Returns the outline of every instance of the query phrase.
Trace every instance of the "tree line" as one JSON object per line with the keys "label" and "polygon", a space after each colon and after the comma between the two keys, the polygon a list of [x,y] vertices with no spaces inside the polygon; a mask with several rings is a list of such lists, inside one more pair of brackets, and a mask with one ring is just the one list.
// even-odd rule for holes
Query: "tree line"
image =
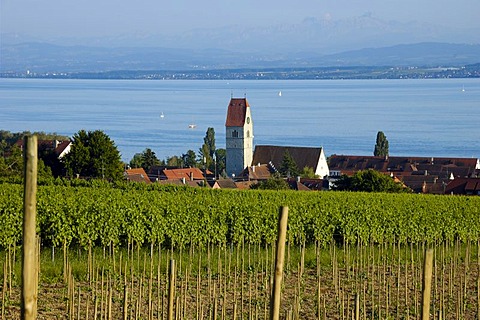
{"label": "tree line", "polygon": [[100,130],[89,131],[81,130],[74,134],[72,138],[55,134],[49,134],[42,132],[31,132],[27,131],[16,133],[0,130],[0,177],[4,179],[18,180],[22,178],[23,170],[23,160],[21,146],[17,142],[22,140],[25,135],[33,134],[37,135],[39,141],[55,140],[62,141],[70,140],[72,144],[70,152],[60,159],[53,148],[39,148],[39,182],[65,177],[70,178],[75,178],[79,177],[91,179],[101,178],[112,181],[122,179],[125,168],[129,166],[133,168],[143,168],[148,172],[152,166],[197,167],[221,174],[225,168],[225,159],[226,153],[225,149],[217,149],[215,145],[215,132],[213,128],[208,128],[205,135],[203,144],[196,154],[192,149],[181,155],[175,155],[163,160],[158,159],[154,151],[147,147],[143,152],[135,154],[128,164],[122,162],[119,150],[112,139],[104,132]]}
{"label": "tree line", "polygon": [[[175,155],[161,161],[152,149],[146,148],[143,152],[135,154],[128,164],[122,162],[119,151],[113,140],[107,134],[100,130],[91,131],[81,130],[74,134],[72,138],[41,132],[35,132],[39,140],[70,140],[72,144],[71,151],[59,159],[53,148],[39,149],[38,178],[40,184],[48,184],[56,179],[69,178],[103,179],[110,181],[122,180],[125,167],[142,168],[148,173],[152,167],[158,166],[175,167],[194,167],[209,171],[218,176],[225,176],[226,150],[221,148],[216,148],[214,128],[208,127],[203,142],[197,153],[192,149],[179,156]],[[404,192],[408,189],[381,173],[371,170],[360,172],[351,177],[343,176],[334,182],[332,189],[346,191],[389,192]],[[30,132],[13,133],[6,131],[0,131],[0,178],[12,181],[21,181],[23,172],[23,159],[20,147],[17,143],[22,137]],[[284,155],[282,163],[269,179],[253,185],[253,189],[270,189],[281,190],[290,188],[285,179],[289,177],[318,178],[311,167],[298,168],[293,158],[287,151]],[[383,132],[378,131],[374,152],[374,156],[388,156],[388,141]]]}

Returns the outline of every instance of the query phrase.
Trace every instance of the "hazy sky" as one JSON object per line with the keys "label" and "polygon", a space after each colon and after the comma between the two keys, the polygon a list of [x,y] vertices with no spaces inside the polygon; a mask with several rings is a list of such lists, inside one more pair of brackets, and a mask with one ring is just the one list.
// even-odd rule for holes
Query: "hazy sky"
{"label": "hazy sky", "polygon": [[0,0],[0,22],[1,32],[31,35],[39,37],[83,37],[126,34],[171,34],[197,28],[205,28],[244,24],[252,26],[263,26],[284,23],[292,24],[301,22],[305,17],[326,18],[336,20],[348,17],[358,16],[370,12],[376,17],[387,20],[410,21],[415,20],[445,26],[455,25],[460,27],[473,28],[480,28],[480,0],[296,0],[201,0],[141,0],[135,1],[121,0]]}

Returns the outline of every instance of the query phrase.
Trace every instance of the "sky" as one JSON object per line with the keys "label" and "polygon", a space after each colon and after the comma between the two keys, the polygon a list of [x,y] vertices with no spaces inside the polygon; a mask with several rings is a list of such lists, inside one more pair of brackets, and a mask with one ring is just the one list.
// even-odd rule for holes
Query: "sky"
{"label": "sky", "polygon": [[266,26],[282,24],[297,24],[307,17],[335,20],[358,16],[368,13],[385,20],[395,20],[404,22],[417,21],[446,27],[453,26],[464,28],[480,28],[480,0],[296,0],[242,0],[140,0],[136,1],[116,0],[0,0],[0,27],[2,33],[26,35],[42,38],[69,37],[94,37],[105,36],[155,34],[173,35],[200,28],[215,28],[232,25]]}

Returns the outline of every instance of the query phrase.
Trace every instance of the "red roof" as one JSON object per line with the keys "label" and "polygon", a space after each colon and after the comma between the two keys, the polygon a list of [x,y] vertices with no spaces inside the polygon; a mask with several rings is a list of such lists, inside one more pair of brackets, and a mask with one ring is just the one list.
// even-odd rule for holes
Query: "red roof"
{"label": "red roof", "polygon": [[449,177],[452,172],[455,177],[466,177],[476,173],[477,158],[444,158],[422,157],[406,157],[390,156],[386,157],[364,156],[336,155],[332,155],[329,159],[329,167],[331,171],[340,171],[345,174],[349,175],[361,170],[373,169],[382,172],[393,172],[397,175],[410,175],[414,173],[424,174],[425,172],[442,177]]}
{"label": "red roof", "polygon": [[[69,140],[60,141],[56,140],[37,140],[37,145],[38,151],[54,151],[57,156],[60,156],[71,143],[71,141]],[[19,139],[15,144],[16,145],[23,151],[24,141],[23,139]]]}
{"label": "red roof", "polygon": [[295,162],[299,171],[306,167],[309,167],[316,171],[322,151],[322,148],[308,147],[277,146],[268,145],[256,145],[252,162],[254,164],[269,164],[278,169],[281,167],[285,153],[288,152]]}
{"label": "red roof", "polygon": [[57,146],[55,150],[55,152],[57,155],[61,155],[65,150],[71,143],[69,140],[65,140],[65,141],[60,142]]}
{"label": "red roof", "polygon": [[476,195],[480,195],[480,178],[456,178],[450,182],[446,187],[445,194],[459,194]]}
{"label": "red roof", "polygon": [[247,167],[240,175],[242,177],[248,177],[249,180],[266,180],[271,177],[271,172],[268,164],[259,164],[261,165],[251,166]]}
{"label": "red roof", "polygon": [[202,180],[205,178],[203,173],[200,169],[196,168],[183,168],[181,169],[165,169],[164,168],[163,173],[167,179],[168,180],[180,180],[185,177],[186,181],[190,179],[190,175],[192,175],[193,180]]}
{"label": "red roof", "polygon": [[249,106],[248,101],[244,98],[232,98],[230,101],[227,112],[226,127],[243,127],[245,122],[246,111]]}
{"label": "red roof", "polygon": [[148,176],[143,168],[132,168],[134,169],[129,169],[125,170],[125,173],[127,180],[136,182],[140,182],[151,183],[150,178],[149,180]]}

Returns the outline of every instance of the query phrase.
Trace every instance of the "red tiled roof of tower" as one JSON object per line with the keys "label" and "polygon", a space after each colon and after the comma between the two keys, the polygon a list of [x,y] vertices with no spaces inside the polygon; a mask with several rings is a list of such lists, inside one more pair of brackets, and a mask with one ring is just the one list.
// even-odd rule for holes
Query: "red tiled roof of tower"
{"label": "red tiled roof of tower", "polygon": [[246,98],[232,98],[230,101],[227,112],[226,127],[243,127],[245,123],[246,110],[249,106],[248,102]]}

